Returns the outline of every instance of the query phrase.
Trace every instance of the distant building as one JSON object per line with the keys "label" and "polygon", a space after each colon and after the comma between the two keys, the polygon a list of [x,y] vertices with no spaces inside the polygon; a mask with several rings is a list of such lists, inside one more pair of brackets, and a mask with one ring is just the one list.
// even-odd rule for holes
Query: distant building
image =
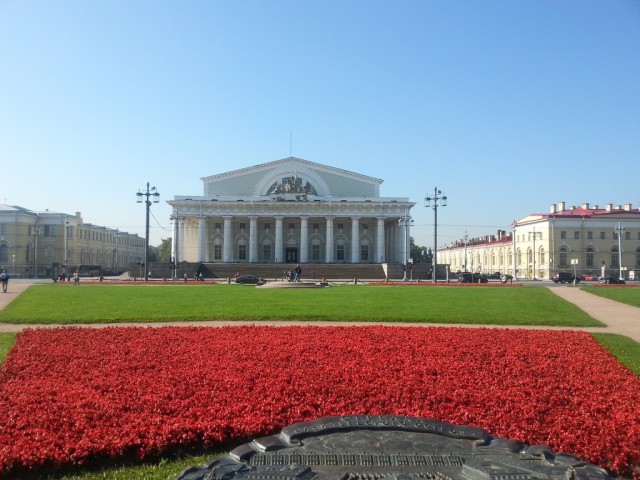
{"label": "distant building", "polygon": [[172,246],[172,258],[178,262],[230,263],[403,263],[408,253],[408,231],[398,221],[407,218],[411,208],[415,205],[406,198],[381,197],[378,189],[383,180],[293,157],[284,159],[203,178],[204,192],[202,196],[177,196],[168,202],[173,208],[174,228]]}
{"label": "distant building", "polygon": [[0,204],[0,268],[6,268],[10,274],[27,277],[50,277],[62,272],[71,273],[77,269],[82,269],[84,273],[96,267],[105,270],[124,271],[129,269],[130,263],[140,262],[144,257],[144,238],[117,230],[84,222],[79,211],[74,215],[49,211],[37,212],[21,207]]}
{"label": "distant building", "polygon": [[633,208],[631,204],[619,205],[607,204],[604,208],[586,203],[580,206],[567,208],[565,202],[552,205],[548,214],[535,213],[513,222],[513,233],[499,231],[497,235],[459,241],[438,250],[438,257],[441,263],[449,264],[451,272],[466,270],[487,273],[497,272],[515,274],[517,278],[548,279],[556,272],[567,271],[580,274],[619,275],[621,266],[624,278],[637,278],[640,267],[640,208]]}

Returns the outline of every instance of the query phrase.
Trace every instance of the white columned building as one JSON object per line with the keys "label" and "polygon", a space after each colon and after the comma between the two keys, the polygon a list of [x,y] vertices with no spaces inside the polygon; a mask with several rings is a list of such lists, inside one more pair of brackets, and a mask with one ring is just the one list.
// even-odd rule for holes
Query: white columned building
{"label": "white columned building", "polygon": [[405,255],[403,241],[399,241],[398,221],[416,204],[403,197],[380,197],[380,186],[382,180],[353,172],[292,157],[202,178],[205,190],[201,196],[188,195],[176,196],[168,202],[173,208],[173,245],[174,261],[216,263],[403,263]]}

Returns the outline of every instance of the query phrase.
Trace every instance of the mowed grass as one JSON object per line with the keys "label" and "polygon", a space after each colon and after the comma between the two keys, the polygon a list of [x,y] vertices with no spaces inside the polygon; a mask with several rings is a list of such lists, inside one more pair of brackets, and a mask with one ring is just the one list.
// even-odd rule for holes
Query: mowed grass
{"label": "mowed grass", "polygon": [[581,288],[583,291],[606,298],[640,308],[640,287],[630,286],[621,286],[615,285],[613,286],[586,286]]}
{"label": "mowed grass", "polygon": [[60,324],[224,320],[276,320],[437,323],[562,326],[603,326],[572,304],[561,299],[544,287],[492,287],[380,286],[350,285],[313,289],[271,289],[237,285],[200,285],[196,286],[168,285],[147,286],[143,285],[96,285],[75,287],[70,285],[51,284],[32,286],[0,312],[0,322],[34,324]]}

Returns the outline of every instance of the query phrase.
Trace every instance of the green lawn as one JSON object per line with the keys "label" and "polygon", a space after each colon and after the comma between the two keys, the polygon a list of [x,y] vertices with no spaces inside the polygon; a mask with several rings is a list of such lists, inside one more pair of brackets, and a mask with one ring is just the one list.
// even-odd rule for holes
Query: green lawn
{"label": "green lawn", "polygon": [[33,285],[0,313],[0,323],[36,323],[55,324],[208,320],[248,320],[365,321],[564,326],[603,326],[595,320],[573,305],[559,298],[547,289],[532,287],[495,287],[379,286],[349,285],[319,289],[263,289],[250,286],[233,285],[165,286],[124,286],[100,285],[75,287],[61,284]]}
{"label": "green lawn", "polygon": [[640,308],[640,287],[630,286],[597,286],[586,286],[581,288],[583,291],[603,297]]}

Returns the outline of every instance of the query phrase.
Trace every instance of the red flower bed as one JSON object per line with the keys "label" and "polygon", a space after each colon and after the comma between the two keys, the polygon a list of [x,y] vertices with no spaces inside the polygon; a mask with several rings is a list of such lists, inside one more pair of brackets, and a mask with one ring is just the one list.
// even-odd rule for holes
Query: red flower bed
{"label": "red flower bed", "polygon": [[368,285],[381,286],[437,286],[441,287],[445,286],[452,287],[498,287],[521,286],[523,285],[520,283],[505,283],[505,284],[497,282],[479,283],[468,283],[452,282],[448,283],[445,281],[433,282],[429,281],[415,282],[401,282],[368,282]]}
{"label": "red flower bed", "polygon": [[284,425],[328,415],[359,414],[393,414],[429,417],[453,423],[478,426],[495,435],[520,440],[529,444],[546,444],[556,451],[565,451],[628,476],[640,467],[640,424],[638,406],[640,379],[623,367],[586,333],[499,329],[381,327],[193,327],[79,329],[75,328],[25,330],[0,371],[0,474],[14,477],[22,471],[136,458],[141,459],[188,448],[225,447],[277,431]]}

